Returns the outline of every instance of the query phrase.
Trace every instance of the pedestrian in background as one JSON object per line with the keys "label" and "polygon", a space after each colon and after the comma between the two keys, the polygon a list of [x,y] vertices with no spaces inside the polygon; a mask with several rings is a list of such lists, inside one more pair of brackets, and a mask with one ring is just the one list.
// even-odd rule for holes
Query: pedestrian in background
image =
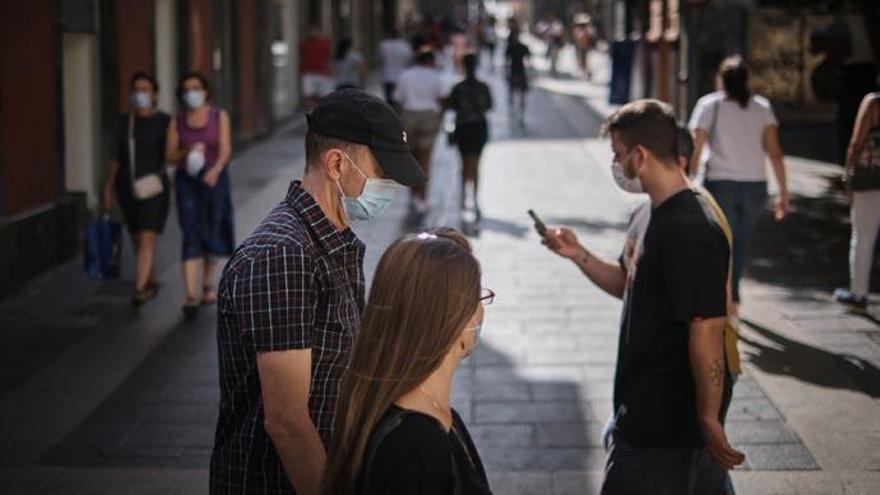
{"label": "pedestrian in background", "polygon": [[465,79],[454,86],[447,101],[447,107],[455,112],[455,141],[459,149],[462,161],[462,194],[461,203],[464,222],[472,223],[480,219],[481,215],[478,203],[479,167],[480,156],[489,136],[488,122],[485,114],[493,107],[491,92],[487,84],[477,79],[476,74],[479,56],[475,53],[469,53],[463,57],[463,66],[466,74]]}
{"label": "pedestrian in background", "polygon": [[379,50],[382,67],[383,83],[383,88],[386,101],[393,106],[393,94],[398,81],[403,71],[412,63],[413,55],[413,51],[408,42],[400,36],[400,31],[396,28],[392,28],[389,32],[388,37],[381,42]]}
{"label": "pedestrian in background", "polygon": [[546,30],[545,41],[547,45],[547,56],[550,61],[550,73],[555,76],[557,73],[558,58],[561,51],[565,44],[565,25],[554,14],[550,14],[547,21]]}
{"label": "pedestrian in background", "polygon": [[866,311],[877,236],[880,229],[880,93],[870,93],[864,97],[855,121],[853,134],[847,152],[844,179],[850,201],[850,211],[852,230],[849,259],[850,271],[850,290],[840,288],[835,291],[834,296],[836,301],[849,307],[854,311],[862,313]]}
{"label": "pedestrian in background", "polygon": [[[214,304],[218,298],[214,286],[214,271],[219,257],[231,256],[234,246],[233,209],[231,199],[231,187],[227,167],[232,153],[230,121],[226,111],[212,104],[212,90],[206,78],[198,72],[191,72],[181,80],[177,94],[184,108],[172,121],[168,127],[167,150],[167,161],[179,165],[175,178],[177,210],[183,239],[183,274],[186,296],[182,309],[188,317],[194,316],[200,304]],[[201,298],[198,292],[201,279]]]}
{"label": "pedestrian in background", "polygon": [[366,69],[363,57],[360,52],[353,49],[352,39],[344,38],[338,42],[334,57],[333,66],[336,78],[336,89],[355,88],[364,88],[366,79]]}
{"label": "pedestrian in background", "polygon": [[495,55],[498,37],[496,31],[497,19],[493,16],[489,16],[485,22],[485,26],[482,33],[483,42],[481,46],[481,52],[485,50],[487,58],[487,65],[489,72],[494,72],[495,66]]}
{"label": "pedestrian in background", "polygon": [[695,175],[704,146],[708,146],[710,155],[706,168],[704,185],[720,205],[732,228],[734,237],[732,295],[736,309],[740,303],[739,283],[745,266],[749,244],[757,222],[765,209],[768,197],[765,159],[769,157],[780,189],[775,208],[776,221],[782,220],[788,212],[789,198],[783,152],[778,139],[778,123],[767,98],[751,94],[748,71],[741,57],[735,56],[722,61],[718,77],[719,91],[703,96],[696,104],[689,125],[694,134],[695,152],[691,162],[690,174]]}
{"label": "pedestrian in background", "polygon": [[484,320],[484,307],[494,301],[494,293],[481,287],[481,270],[466,239],[450,228],[403,237],[388,248],[379,262],[364,315],[364,319],[340,393],[334,429],[334,437],[321,491],[322,495],[435,494],[491,494],[484,467],[463,420],[451,406],[453,378],[462,360],[472,354],[477,347]]}
{"label": "pedestrian in background", "polygon": [[[559,255],[572,260],[592,281],[608,292],[624,298],[614,391],[614,419],[602,493],[693,494],[694,482],[702,477],[711,494],[723,493],[724,471],[744,461],[743,455],[730,447],[722,423],[725,381],[724,327],[727,321],[727,286],[730,250],[722,229],[703,206],[682,172],[679,159],[678,128],[669,106],[653,100],[641,100],[624,106],[607,120],[604,130],[611,135],[616,164],[626,178],[648,193],[652,207],[636,265],[638,270],[602,260],[584,248],[570,228],[549,228],[543,242]],[[703,454],[710,456],[722,469],[704,470]]]}
{"label": "pedestrian in background", "polygon": [[526,95],[529,87],[527,70],[530,51],[528,47],[520,41],[520,33],[518,28],[511,30],[505,52],[505,63],[509,88],[509,109],[516,114],[519,125],[524,125],[526,105]]}
{"label": "pedestrian in background", "polygon": [[469,41],[466,31],[460,28],[455,28],[449,37],[450,54],[455,72],[457,74],[464,74],[463,60],[464,56],[469,52]]}
{"label": "pedestrian in background", "polygon": [[300,50],[299,54],[303,101],[306,111],[310,111],[314,105],[315,99],[330,93],[334,86],[333,73],[331,65],[332,51],[332,43],[329,37],[323,35],[320,29],[313,26],[309,30],[306,36],[300,44]]}
{"label": "pedestrian in background", "polygon": [[588,80],[592,79],[592,72],[589,65],[589,53],[592,49],[594,45],[596,36],[595,29],[592,25],[592,21],[589,15],[581,13],[574,16],[573,20],[572,37],[575,45],[577,64],[583,76]]}
{"label": "pedestrian in background", "polygon": [[156,79],[144,72],[137,72],[130,78],[130,110],[120,117],[117,124],[114,141],[114,158],[109,161],[107,177],[104,187],[104,211],[112,209],[114,202],[114,190],[124,216],[127,228],[132,239],[135,252],[135,281],[131,301],[133,306],[138,307],[154,297],[159,288],[154,269],[157,246],[157,237],[164,231],[169,209],[169,183],[165,168],[165,149],[170,116],[156,109],[159,86]]}
{"label": "pedestrian in background", "polygon": [[[409,144],[426,177],[430,177],[430,162],[432,149],[441,123],[441,109],[445,103],[446,89],[439,72],[435,67],[435,57],[432,50],[424,48],[416,55],[415,65],[402,73],[394,92],[394,99],[401,113],[401,119],[406,132],[405,139]],[[427,190],[425,184],[412,188],[412,208],[418,215],[424,215],[429,211],[431,206],[427,198]]]}
{"label": "pedestrian in background", "polygon": [[226,267],[220,285],[217,336],[219,359],[220,407],[210,468],[210,494],[291,493],[316,494],[319,486],[332,431],[339,388],[361,320],[365,291],[363,265],[365,246],[351,229],[351,221],[374,219],[394,200],[399,184],[414,185],[424,179],[404,139],[398,116],[384,101],[364,91],[351,89],[336,91],[319,100],[309,118],[305,140],[306,170],[302,181],[292,181],[286,195],[236,251]]}

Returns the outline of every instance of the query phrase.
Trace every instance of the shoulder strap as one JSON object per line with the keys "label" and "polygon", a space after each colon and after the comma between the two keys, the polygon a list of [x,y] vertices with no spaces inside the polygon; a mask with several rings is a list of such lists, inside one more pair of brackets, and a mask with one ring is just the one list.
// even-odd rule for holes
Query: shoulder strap
{"label": "shoulder strap", "polygon": [[880,92],[873,92],[873,99],[871,102],[871,127],[869,131],[877,130],[880,125]]}
{"label": "shoulder strap", "polygon": [[130,179],[133,183],[136,179],[135,152],[135,140],[134,133],[135,121],[134,112],[130,112],[128,122],[128,151],[129,157]]}
{"label": "shoulder strap", "polygon": [[713,105],[713,113],[712,120],[710,125],[709,134],[710,139],[714,134],[718,119],[718,115],[720,111],[720,107],[725,97],[723,97],[716,100]]}
{"label": "shoulder strap", "polygon": [[[713,112],[711,122],[706,134],[707,134],[707,143],[711,151],[711,143],[715,134],[715,129],[717,126],[718,115],[720,110],[720,106],[724,99],[723,95],[722,97],[711,103],[712,108]],[[706,164],[707,172],[711,162],[711,158]]]}

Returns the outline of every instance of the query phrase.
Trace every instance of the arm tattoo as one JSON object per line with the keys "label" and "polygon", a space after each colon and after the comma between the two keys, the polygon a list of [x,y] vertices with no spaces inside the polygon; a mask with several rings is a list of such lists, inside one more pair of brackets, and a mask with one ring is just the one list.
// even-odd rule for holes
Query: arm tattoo
{"label": "arm tattoo", "polygon": [[710,381],[714,386],[719,387],[723,386],[724,374],[723,367],[723,363],[721,359],[717,359],[712,364],[709,370]]}

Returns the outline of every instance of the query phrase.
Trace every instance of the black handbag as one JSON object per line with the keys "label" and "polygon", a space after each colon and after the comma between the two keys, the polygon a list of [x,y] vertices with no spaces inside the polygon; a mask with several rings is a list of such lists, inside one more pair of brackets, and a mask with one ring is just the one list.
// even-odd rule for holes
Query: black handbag
{"label": "black handbag", "polygon": [[852,191],[868,191],[880,189],[880,167],[876,166],[856,166],[848,178],[848,182]]}

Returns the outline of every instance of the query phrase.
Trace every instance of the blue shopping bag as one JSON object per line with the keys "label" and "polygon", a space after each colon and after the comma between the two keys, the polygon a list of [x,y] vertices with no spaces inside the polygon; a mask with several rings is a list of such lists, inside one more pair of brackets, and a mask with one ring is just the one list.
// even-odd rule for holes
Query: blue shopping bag
{"label": "blue shopping bag", "polygon": [[112,279],[119,278],[122,252],[122,227],[119,223],[112,220],[108,214],[100,218],[92,220],[88,223],[85,233],[84,266],[86,272],[89,277],[95,279]]}

